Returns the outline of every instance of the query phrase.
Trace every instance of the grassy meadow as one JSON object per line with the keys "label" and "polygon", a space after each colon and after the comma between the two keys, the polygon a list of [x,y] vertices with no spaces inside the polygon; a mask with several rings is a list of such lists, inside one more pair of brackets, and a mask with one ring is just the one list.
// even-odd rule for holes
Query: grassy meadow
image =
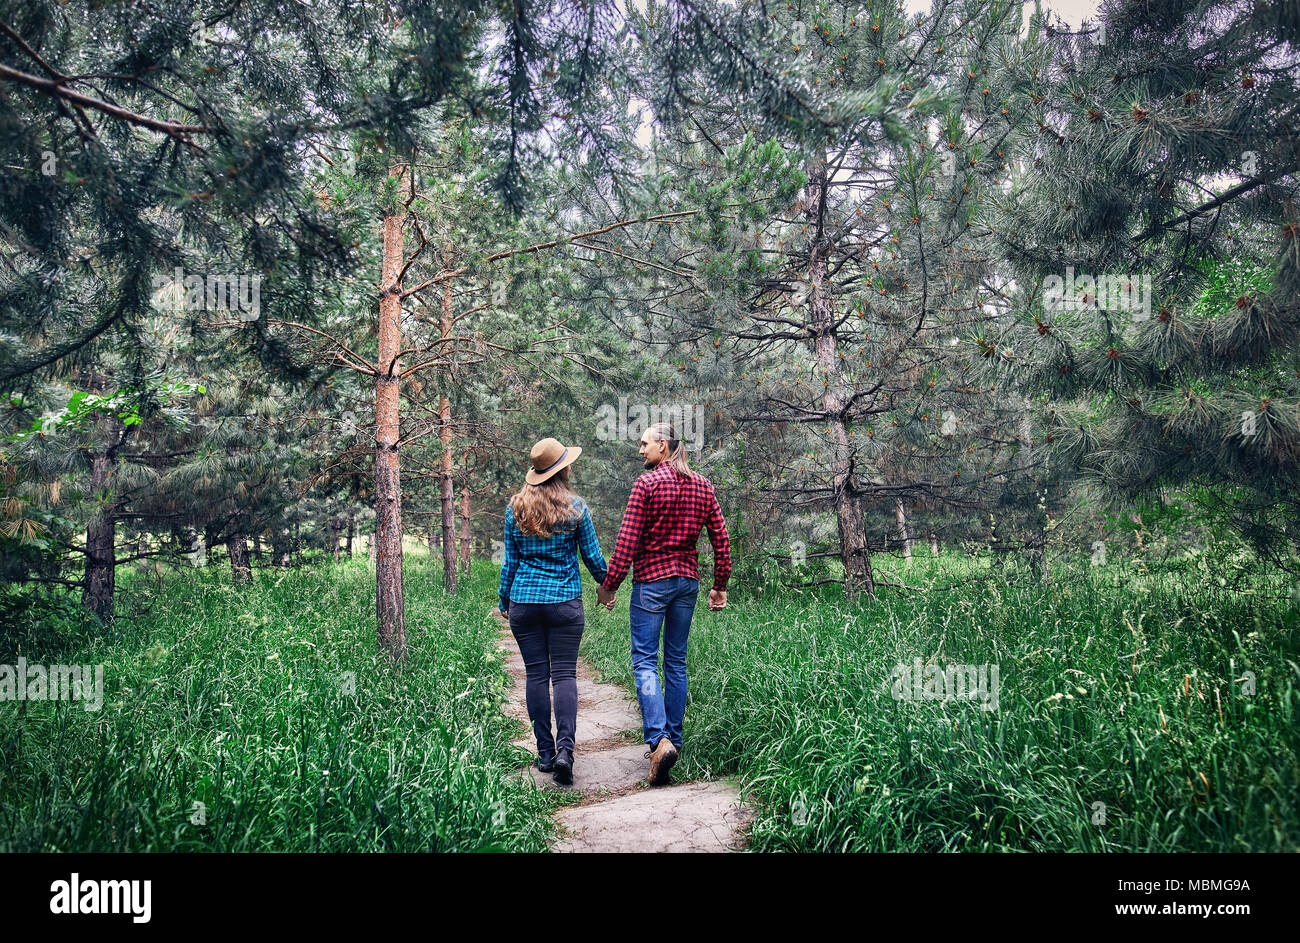
{"label": "grassy meadow", "polygon": [[137,574],[122,587],[121,616],[108,631],[51,617],[4,633],[0,663],[12,664],[20,653],[32,662],[105,664],[104,706],[95,713],[74,702],[0,702],[0,851],[408,851],[542,850],[549,832],[546,797],[511,775],[523,754],[508,744],[517,727],[500,713],[504,674],[492,643],[498,629],[484,618],[486,607],[443,598],[435,568],[416,557],[406,568],[409,664],[395,674],[375,644],[373,572],[362,555],[352,561],[291,570],[255,569],[251,587],[233,587],[227,566],[168,572],[159,583]]}
{"label": "grassy meadow", "polygon": [[[737,776],[759,806],[750,846],[757,851],[1300,851],[1300,622],[1283,585],[1183,575],[1152,576],[1110,567],[1060,570],[1048,586],[1032,585],[1023,573],[990,574],[988,562],[954,555],[931,560],[922,549],[910,567],[889,566],[910,585],[964,585],[925,593],[882,589],[875,605],[848,605],[837,594],[769,585],[753,595],[738,587],[723,613],[709,613],[701,595],[689,648],[690,693],[682,758],[675,777]],[[998,710],[984,710],[979,700],[895,698],[892,671],[919,658],[923,664],[999,666]],[[583,653],[604,675],[627,682],[626,593],[621,592],[617,618],[589,618]],[[1254,693],[1241,680],[1253,671]]]}
{"label": "grassy meadow", "polygon": [[[1056,572],[1050,585],[1034,585],[1021,574],[992,575],[983,559],[952,555],[930,560],[923,550],[904,574],[909,585],[961,585],[924,593],[883,589],[875,604],[847,604],[834,589],[798,590],[774,582],[733,586],[728,611],[709,613],[702,596],[691,637],[686,746],[674,778],[735,777],[758,808],[749,843],[754,851],[1288,851],[1300,850],[1300,676],[1296,612],[1282,584],[1126,572],[1119,566]],[[412,554],[405,571],[410,664],[394,674],[373,639],[374,579],[364,557],[288,570],[261,568],[248,588],[231,586],[228,567],[122,574],[120,617],[112,629],[34,604],[0,638],[0,663],[104,664],[104,705],[95,713],[74,702],[0,702],[0,851],[536,851],[545,849],[557,796],[535,789],[515,773],[529,756],[508,744],[522,729],[499,712],[505,678],[486,611],[494,602],[496,567],[479,562],[457,598],[443,598],[436,564]],[[997,710],[969,700],[896,697],[890,673],[917,660],[926,665],[998,666]],[[589,604],[583,652],[605,678],[629,686],[626,586],[613,614]]]}

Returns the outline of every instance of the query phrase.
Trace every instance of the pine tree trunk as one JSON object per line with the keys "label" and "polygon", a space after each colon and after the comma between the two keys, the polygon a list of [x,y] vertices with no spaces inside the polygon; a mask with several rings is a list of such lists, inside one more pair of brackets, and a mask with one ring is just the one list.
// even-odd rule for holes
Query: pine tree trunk
{"label": "pine tree trunk", "polygon": [[290,549],[289,532],[287,528],[277,528],[272,531],[271,540],[273,565],[284,568],[289,566],[289,555]]}
{"label": "pine tree trunk", "polygon": [[259,567],[263,564],[263,550],[260,532],[253,534],[253,559]]}
{"label": "pine tree trunk", "polygon": [[[454,489],[452,469],[452,438],[450,404],[447,395],[441,395],[439,403],[439,432],[442,451],[441,468],[441,502],[444,593],[455,594],[458,590],[456,561]],[[452,287],[449,281],[444,283],[440,324],[440,334],[444,340],[450,337],[452,328]],[[448,371],[444,370],[444,390],[448,379]]]}
{"label": "pine tree trunk", "polygon": [[208,549],[218,546],[220,542],[220,526],[215,524],[208,524],[204,526],[203,537],[203,546]]}
{"label": "pine tree trunk", "polygon": [[[104,494],[108,484],[114,442],[95,452],[92,458],[91,490],[99,504],[99,509],[87,526],[85,570],[83,584],[83,604],[106,624],[113,622],[113,606],[115,587],[115,505],[112,496]],[[117,438],[117,431],[111,429],[111,423],[100,423],[107,437]]]}
{"label": "pine tree trunk", "polygon": [[832,480],[846,595],[851,600],[861,591],[874,598],[874,582],[871,570],[865,528],[854,472],[854,454],[844,413],[851,395],[851,388],[843,374],[842,361],[838,356],[833,293],[828,270],[828,244],[821,226],[821,204],[825,198],[827,178],[824,151],[812,164],[806,191],[806,215],[814,235],[809,255],[809,323],[816,362],[827,383],[823,399],[830,435]]}
{"label": "pine tree trunk", "polygon": [[[1041,580],[1048,580],[1049,576],[1045,546],[1046,538],[1045,521],[1039,521],[1036,513],[1032,519],[1034,525],[1032,531],[1026,535],[1026,552],[1032,575]],[[1027,400],[1017,426],[1017,438],[1020,448],[1017,464],[1021,474],[1027,478],[1032,475],[1033,453],[1032,426],[1032,418],[1029,411],[1030,404]],[[1031,500],[1037,501],[1037,495],[1033,494]]]}
{"label": "pine tree trunk", "polygon": [[336,517],[331,517],[328,533],[329,532],[330,551],[333,562],[337,563],[340,557],[339,536],[343,526],[342,521]]}
{"label": "pine tree trunk", "polygon": [[[399,439],[400,435],[400,370],[398,355],[401,349],[401,274],[404,263],[404,242],[405,206],[399,203],[383,220],[383,251],[378,340],[378,376],[376,382],[376,471],[375,476],[377,616],[379,642],[397,663],[406,657],[404,611]],[[399,198],[403,198],[408,185],[409,166],[395,162],[390,169],[390,177],[397,177]]]}
{"label": "pine tree trunk", "polygon": [[900,539],[902,543],[903,555],[904,560],[910,563],[912,556],[912,543],[908,528],[904,505],[901,498],[896,498],[896,516]]}
{"label": "pine tree trunk", "polygon": [[436,555],[438,548],[437,531],[431,519],[427,535],[427,543],[431,558]]}
{"label": "pine tree trunk", "polygon": [[470,571],[472,558],[471,517],[471,501],[467,483],[464,484],[461,494],[461,521],[460,554],[461,575],[468,577]]}
{"label": "pine tree trunk", "polygon": [[232,570],[232,579],[235,584],[246,584],[252,581],[248,546],[245,535],[237,530],[228,537],[226,544]]}
{"label": "pine tree trunk", "polygon": [[349,559],[353,556],[353,543],[355,531],[355,513],[353,508],[349,507],[347,519],[346,532],[346,552]]}

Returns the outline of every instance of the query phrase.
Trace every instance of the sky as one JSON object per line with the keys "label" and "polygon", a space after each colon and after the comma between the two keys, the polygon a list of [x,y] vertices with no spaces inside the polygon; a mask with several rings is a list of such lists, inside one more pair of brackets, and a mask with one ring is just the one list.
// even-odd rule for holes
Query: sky
{"label": "sky", "polygon": [[[1101,0],[1043,0],[1042,5],[1058,15],[1073,27],[1079,26],[1084,19],[1094,16]],[[928,12],[932,5],[933,0],[904,0],[905,7],[909,13]],[[633,7],[644,9],[645,0],[627,0]]]}
{"label": "sky", "polygon": [[[1042,6],[1058,15],[1073,27],[1078,27],[1084,19],[1095,17],[1101,0],[1043,0]],[[909,13],[928,12],[932,5],[932,0],[904,0],[905,7]],[[1033,4],[1030,0],[1029,5],[1032,10]]]}

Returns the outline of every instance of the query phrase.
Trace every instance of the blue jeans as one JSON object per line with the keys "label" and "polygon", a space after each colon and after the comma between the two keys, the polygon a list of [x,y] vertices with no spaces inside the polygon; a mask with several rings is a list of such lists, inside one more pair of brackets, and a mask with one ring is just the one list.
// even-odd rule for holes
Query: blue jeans
{"label": "blue jeans", "polygon": [[[632,666],[643,720],[644,741],[653,747],[665,736],[677,747],[681,747],[687,691],[686,655],[689,632],[699,590],[699,581],[681,576],[674,576],[665,579],[646,582],[634,582],[630,604]],[[657,669],[661,631],[663,640],[663,683],[661,688]]]}

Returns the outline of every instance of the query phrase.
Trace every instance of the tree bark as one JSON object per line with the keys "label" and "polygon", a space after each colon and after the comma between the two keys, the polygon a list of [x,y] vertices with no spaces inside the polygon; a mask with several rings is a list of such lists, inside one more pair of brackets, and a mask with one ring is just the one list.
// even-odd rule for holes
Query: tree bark
{"label": "tree bark", "polygon": [[[458,591],[455,538],[454,484],[452,470],[452,438],[450,403],[444,391],[439,400],[439,434],[442,452],[441,463],[441,520],[443,560],[444,592],[452,595]],[[440,323],[440,336],[445,340],[450,337],[452,329],[452,285],[448,280],[444,285]],[[443,367],[443,390],[446,391],[450,371]]]}
{"label": "tree bark", "polygon": [[907,513],[902,504],[902,498],[894,498],[894,513],[898,520],[898,540],[902,540],[902,556],[907,562],[911,563],[911,536],[907,529]]}
{"label": "tree bark", "polygon": [[850,401],[851,387],[844,377],[838,350],[838,340],[835,328],[835,301],[828,268],[829,243],[823,228],[823,204],[826,199],[827,175],[823,151],[813,160],[806,189],[805,214],[813,234],[808,263],[808,275],[810,284],[808,317],[815,359],[826,383],[823,405],[829,429],[832,481],[846,596],[852,600],[862,591],[873,599],[875,586],[870,564],[865,528],[855,474],[855,454],[844,413]]}
{"label": "tree bark", "polygon": [[901,498],[896,498],[896,516],[900,539],[902,543],[903,555],[904,560],[910,563],[912,556],[912,543],[908,528],[904,505]]}
{"label": "tree bark", "polygon": [[233,583],[238,584],[246,584],[252,581],[248,546],[245,536],[237,527],[227,539],[226,545],[231,564]]}
{"label": "tree bark", "polygon": [[[1037,579],[1047,581],[1050,577],[1049,567],[1046,552],[1046,521],[1042,515],[1036,512],[1031,519],[1033,523],[1030,530],[1026,535],[1026,552],[1032,573]],[[1027,399],[1023,404],[1024,412],[1020,415],[1017,425],[1017,438],[1019,445],[1017,464],[1021,473],[1028,480],[1032,480],[1033,449],[1031,405]],[[1030,499],[1036,503],[1038,496],[1035,492]]]}
{"label": "tree bark", "polygon": [[404,263],[404,229],[406,210],[402,203],[409,180],[409,165],[397,161],[390,167],[390,176],[398,179],[398,202],[383,219],[383,251],[378,339],[378,376],[376,380],[376,471],[375,476],[377,616],[379,641],[396,663],[406,657],[404,610],[399,442],[400,436],[400,368],[402,295],[400,279]]}
{"label": "tree bark", "polygon": [[353,508],[349,507],[347,516],[346,535],[346,541],[345,546],[347,555],[350,559],[353,555],[353,544],[355,529],[355,513]]}
{"label": "tree bark", "polygon": [[460,562],[462,575],[468,577],[472,560],[471,511],[471,501],[467,482],[462,486],[461,499],[461,524],[460,547]]}
{"label": "tree bark", "polygon": [[290,540],[288,528],[277,528],[272,531],[271,540],[273,565],[286,569],[290,564]]}
{"label": "tree bark", "polygon": [[207,549],[211,549],[217,546],[221,543],[221,528],[219,524],[209,523],[204,525],[203,536],[203,546]]}
{"label": "tree bark", "polygon": [[83,584],[83,604],[106,625],[113,621],[113,605],[115,589],[115,540],[116,508],[114,496],[107,493],[111,466],[118,433],[111,422],[105,421],[100,424],[106,440],[103,448],[92,455],[91,490],[100,507],[87,526],[86,547],[86,560]]}

